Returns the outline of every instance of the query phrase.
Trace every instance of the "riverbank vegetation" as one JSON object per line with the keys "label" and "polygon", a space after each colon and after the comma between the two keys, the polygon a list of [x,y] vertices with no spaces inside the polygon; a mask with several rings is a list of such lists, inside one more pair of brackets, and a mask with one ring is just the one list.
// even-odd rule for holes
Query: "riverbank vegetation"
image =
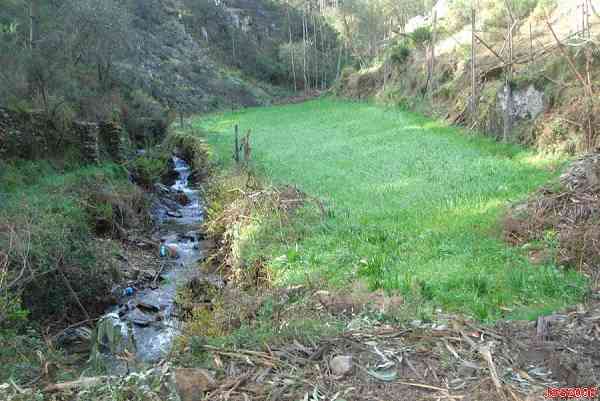
{"label": "riverbank vegetation", "polygon": [[[188,134],[169,135],[163,144],[156,145],[120,164],[105,160],[96,165],[87,165],[75,157],[71,161],[41,160],[32,161],[14,160],[0,162],[0,288],[0,340],[3,350],[0,357],[6,367],[0,375],[0,382],[11,378],[20,384],[40,378],[46,363],[61,363],[77,372],[86,365],[78,353],[70,354],[68,359],[63,359],[61,337],[65,328],[93,327],[94,321],[118,300],[114,290],[122,287],[123,282],[131,279],[132,270],[151,267],[137,256],[143,252],[156,260],[155,244],[146,238],[152,227],[150,212],[153,184],[171,180],[171,155],[176,149],[189,158],[195,175],[200,178],[206,173],[205,150],[202,144]],[[92,340],[90,331],[87,342]],[[39,353],[46,356],[40,360]]]}
{"label": "riverbank vegetation", "polygon": [[1,358],[5,365],[2,374],[3,381],[10,377],[34,379],[39,361],[34,351],[44,350],[44,342],[40,342],[37,347],[27,348],[18,343],[29,336],[28,328],[34,333],[43,328],[51,333],[72,323],[96,317],[109,305],[112,286],[121,279],[116,259],[120,247],[110,238],[118,238],[118,233],[139,224],[139,212],[146,207],[141,192],[128,182],[125,170],[120,166],[109,164],[99,167],[77,168],[64,172],[56,169],[48,162],[39,161],[16,164],[3,164],[0,215],[1,279],[3,283],[1,296],[0,321],[3,354]]}

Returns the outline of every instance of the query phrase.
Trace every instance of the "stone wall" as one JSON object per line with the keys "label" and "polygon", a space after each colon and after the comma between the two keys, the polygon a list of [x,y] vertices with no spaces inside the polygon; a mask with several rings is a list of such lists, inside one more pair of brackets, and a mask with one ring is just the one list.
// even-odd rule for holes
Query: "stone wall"
{"label": "stone wall", "polygon": [[68,147],[78,149],[82,160],[87,163],[98,163],[101,157],[119,162],[123,161],[125,156],[124,143],[124,130],[118,123],[110,122],[105,122],[98,124],[91,122],[73,122],[71,128],[66,130],[57,130],[42,112],[26,112],[0,108],[0,159],[35,159],[46,158],[50,156],[60,156]]}
{"label": "stone wall", "polygon": [[96,164],[100,162],[99,146],[98,133],[99,129],[97,124],[86,122],[75,122],[73,125],[73,129],[80,141],[81,159],[88,164]]}
{"label": "stone wall", "polygon": [[121,125],[115,122],[100,122],[99,127],[100,143],[104,154],[109,158],[116,162],[122,162],[124,159],[125,150],[124,149],[124,131]]}
{"label": "stone wall", "polygon": [[[533,84],[520,88],[514,88],[510,91],[503,85],[498,85],[496,93],[486,101],[482,101],[479,106],[479,119],[482,124],[482,130],[488,134],[494,136],[499,139],[503,137],[504,132],[505,114],[507,110],[511,118],[512,124],[511,136],[509,140],[518,142],[524,139],[518,137],[518,127],[528,127],[541,114],[546,110],[547,105],[544,99],[544,93],[538,90],[537,90]],[[510,102],[507,102],[507,97],[510,93]]]}
{"label": "stone wall", "polygon": [[59,133],[49,124],[42,112],[27,112],[15,111],[4,108],[0,108],[0,159],[15,158],[27,158],[25,159],[37,158],[47,154],[51,149],[52,142],[60,137]]}

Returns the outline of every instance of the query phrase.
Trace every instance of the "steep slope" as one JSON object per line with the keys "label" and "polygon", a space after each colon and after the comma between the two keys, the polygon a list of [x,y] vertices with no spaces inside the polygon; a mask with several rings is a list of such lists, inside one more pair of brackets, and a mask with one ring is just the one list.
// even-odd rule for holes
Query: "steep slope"
{"label": "steep slope", "polygon": [[[435,50],[435,65],[430,75],[431,37],[423,36],[421,42],[415,41],[415,34],[431,32],[433,20],[432,15],[411,19],[405,33],[399,34],[388,46],[385,61],[377,63],[367,70],[344,72],[338,91],[344,95],[357,98],[371,97],[438,117],[476,129],[498,139],[532,145],[544,150],[577,153],[593,147],[586,138],[586,133],[582,123],[588,120],[583,88],[567,57],[571,59],[579,74],[586,76],[588,71],[593,86],[598,80],[598,53],[594,40],[598,36],[600,20],[595,12],[589,11],[589,32],[582,32],[580,2],[556,2],[553,9],[546,6],[552,2],[538,2],[537,7],[517,17],[513,31],[512,64],[508,50],[506,16],[501,14],[502,6],[492,9],[482,8],[476,18],[476,40],[475,55],[476,111],[471,110],[472,70],[470,9],[457,7],[459,0],[438,2]],[[549,11],[549,22],[566,52],[561,51],[546,21],[546,11]],[[598,106],[594,100],[591,115],[597,114]],[[593,1],[593,7],[598,10],[600,3]],[[507,65],[513,65],[509,73]]]}
{"label": "steep slope", "polygon": [[[133,51],[133,55],[119,65],[119,76],[122,81],[140,88],[162,103],[179,111],[188,112],[204,111],[215,108],[224,103],[228,105],[258,105],[264,103],[270,96],[263,91],[240,79],[231,79],[229,75],[221,73],[222,66],[211,56],[205,43],[195,40],[184,24],[184,4],[177,0],[136,0],[134,7],[134,26],[136,41]],[[221,24],[228,21],[216,21]]]}

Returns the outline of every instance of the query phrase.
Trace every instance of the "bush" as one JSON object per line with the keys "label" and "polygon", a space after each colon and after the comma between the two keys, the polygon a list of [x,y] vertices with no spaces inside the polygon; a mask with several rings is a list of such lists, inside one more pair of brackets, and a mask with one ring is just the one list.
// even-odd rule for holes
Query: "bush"
{"label": "bush", "polygon": [[166,135],[168,126],[172,123],[174,116],[156,100],[141,90],[136,90],[131,93],[126,101],[127,105],[121,110],[121,114],[124,125],[130,136],[133,141],[144,144],[154,144],[163,140]]}
{"label": "bush", "polygon": [[412,40],[416,47],[422,48],[431,43],[433,37],[431,27],[427,26],[423,26],[416,29],[410,34]]}
{"label": "bush", "polygon": [[145,188],[151,188],[155,182],[159,182],[161,177],[167,173],[169,168],[169,158],[166,153],[159,151],[154,151],[154,152],[142,155],[134,159],[131,164],[131,172],[134,178],[135,182]]}
{"label": "bush", "polygon": [[401,65],[405,63],[411,55],[411,49],[404,43],[399,43],[393,47],[391,51],[390,58],[392,62],[396,65]]}
{"label": "bush", "polygon": [[[98,241],[89,220],[94,218],[92,211],[109,209],[106,205],[114,205],[96,196],[99,192],[112,193],[114,197],[125,194],[134,198],[134,194],[123,170],[112,166],[101,168],[90,168],[67,174],[52,174],[40,177],[33,185],[21,184],[18,191],[8,193],[0,206],[0,263],[6,266],[5,273],[6,282],[15,282],[12,288],[4,288],[1,304],[7,304],[10,308],[0,310],[0,330],[13,327],[15,320],[24,319],[25,307],[33,320],[45,320],[50,317],[71,320],[82,319],[82,313],[65,282],[70,284],[89,314],[94,316],[103,312],[108,305],[106,298],[119,275],[112,258],[114,251],[111,241]],[[128,198],[121,196],[120,204],[129,204]]]}
{"label": "bush", "polygon": [[197,180],[201,180],[207,176],[209,167],[209,148],[198,132],[176,132],[168,136],[166,142],[167,148],[174,152],[178,152],[183,159],[190,163],[193,171],[192,174],[192,179]]}

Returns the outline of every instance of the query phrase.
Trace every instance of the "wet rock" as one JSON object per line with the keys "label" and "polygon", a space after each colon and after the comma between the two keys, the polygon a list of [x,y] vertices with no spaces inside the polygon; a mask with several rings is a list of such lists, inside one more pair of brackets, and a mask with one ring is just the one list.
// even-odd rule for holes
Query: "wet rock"
{"label": "wet rock", "polygon": [[132,280],[139,281],[148,281],[153,280],[157,273],[155,270],[148,269],[144,270],[133,268],[135,269],[131,269],[127,274],[127,277]]}
{"label": "wet rock", "polygon": [[146,270],[141,270],[140,273],[140,277],[138,277],[142,280],[148,281],[152,280],[156,277],[157,273],[155,270],[151,270],[150,269]]}
{"label": "wet rock", "polygon": [[183,216],[181,212],[177,211],[172,211],[170,210],[166,212],[167,216],[175,218],[182,218]]}
{"label": "wet rock", "polygon": [[180,238],[186,240],[192,241],[193,242],[197,242],[204,238],[204,234],[200,231],[189,231],[188,233],[182,234]]}
{"label": "wet rock", "polygon": [[175,169],[175,164],[173,160],[169,159],[167,162],[167,171],[166,173],[162,175],[161,179],[162,183],[168,186],[171,186],[175,184],[177,179],[178,179],[179,175]]}
{"label": "wet rock", "polygon": [[117,313],[109,313],[100,319],[96,327],[96,342],[94,345],[92,352],[92,356],[96,355],[99,352],[109,352],[112,354],[118,354],[126,351],[133,352],[135,351],[135,346],[130,335],[127,323],[123,321],[121,321]]}
{"label": "wet rock", "polygon": [[156,183],[155,185],[154,183],[154,190],[158,193],[164,195],[169,195],[171,192],[170,188],[160,183]]}
{"label": "wet rock", "polygon": [[126,315],[129,310],[127,306],[125,305],[121,305],[118,310],[118,312],[117,312],[119,317],[124,317],[122,316]]}
{"label": "wet rock", "polygon": [[58,336],[57,341],[61,346],[70,345],[80,343],[89,343],[91,340],[92,334],[91,330],[87,327],[80,327],[76,328],[72,328],[68,329],[63,332]]}
{"label": "wet rock", "polygon": [[190,204],[191,202],[190,198],[182,191],[178,191],[174,196],[174,200],[180,204],[184,206],[186,206]]}
{"label": "wet rock", "polygon": [[139,301],[137,305],[139,309],[153,313],[159,312],[160,310],[159,306],[157,305],[150,304],[142,301]]}
{"label": "wet rock", "polygon": [[153,294],[149,294],[142,296],[137,302],[137,306],[143,310],[149,311],[152,312],[159,312],[160,310],[160,301],[158,297]]}
{"label": "wet rock", "polygon": [[330,367],[333,374],[337,376],[343,376],[350,372],[352,369],[353,364],[352,360],[352,356],[348,355],[344,355],[340,356],[335,356],[330,362]]}
{"label": "wet rock", "polygon": [[211,373],[204,369],[180,368],[175,369],[175,382],[177,391],[182,401],[200,401],[204,399],[204,393],[216,387],[216,382]]}
{"label": "wet rock", "polygon": [[152,323],[156,321],[156,317],[141,311],[141,310],[136,308],[130,312],[126,315],[126,319],[135,324],[141,326],[147,326]]}
{"label": "wet rock", "polygon": [[165,209],[167,209],[167,212],[172,211],[172,212],[176,212],[180,207],[180,205],[175,201],[169,198],[162,198],[160,202]]}

